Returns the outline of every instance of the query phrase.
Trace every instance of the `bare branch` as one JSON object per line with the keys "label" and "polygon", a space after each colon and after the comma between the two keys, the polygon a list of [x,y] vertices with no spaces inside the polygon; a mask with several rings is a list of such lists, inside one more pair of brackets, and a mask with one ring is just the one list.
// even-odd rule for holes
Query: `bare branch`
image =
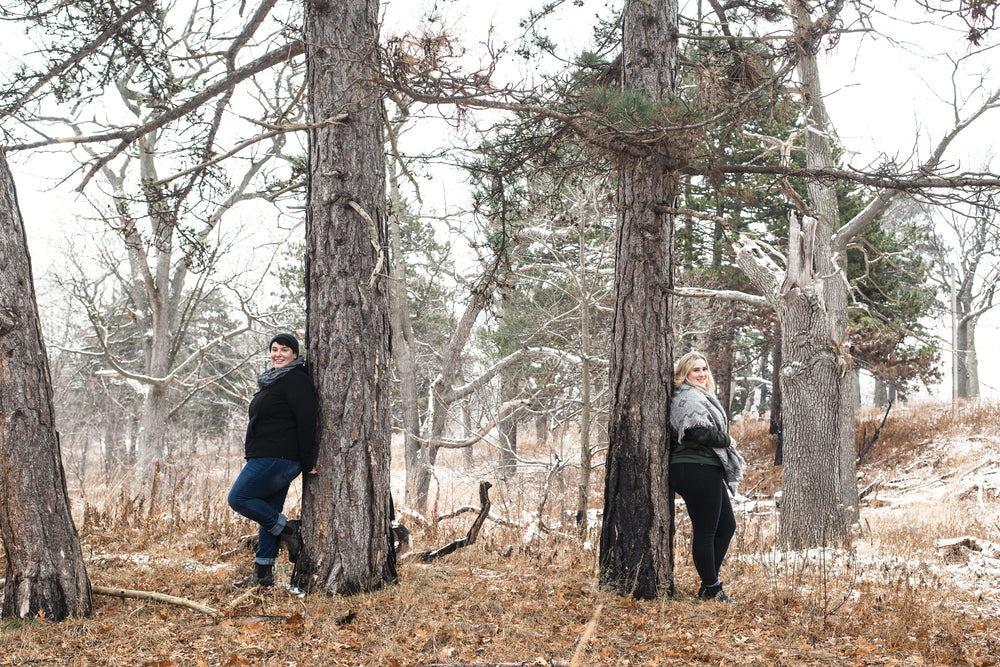
{"label": "bare branch", "polygon": [[80,143],[103,142],[119,140],[118,146],[95,163],[87,173],[77,190],[82,192],[95,174],[136,140],[191,112],[207,101],[228,90],[242,81],[281,62],[288,60],[304,53],[304,44],[300,41],[294,41],[273,50],[206,88],[183,103],[163,113],[149,122],[132,129],[125,129],[104,134],[45,140],[31,143],[8,146],[6,150],[23,150],[61,143]]}
{"label": "bare branch", "polygon": [[[178,178],[201,171],[211,166],[229,158],[246,148],[262,141],[287,133],[295,132],[341,124],[349,118],[346,112],[337,115],[315,124],[291,124],[280,126],[270,126],[275,128],[270,131],[251,138],[239,144],[229,151],[210,160],[157,181],[150,185],[154,187],[164,185]],[[258,121],[250,121],[263,126],[269,125]]]}
{"label": "bare branch", "polygon": [[134,7],[123,15],[92,42],[75,53],[70,58],[54,67],[8,108],[0,111],[0,116],[12,116],[36,93],[50,81],[58,76],[93,53],[105,43],[121,31],[121,29],[141,13],[150,9],[155,5],[154,0],[148,0]]}
{"label": "bare branch", "polygon": [[735,301],[758,307],[770,307],[768,300],[761,296],[732,290],[717,290],[692,287],[678,287],[667,291],[679,297],[702,298],[729,301]]}

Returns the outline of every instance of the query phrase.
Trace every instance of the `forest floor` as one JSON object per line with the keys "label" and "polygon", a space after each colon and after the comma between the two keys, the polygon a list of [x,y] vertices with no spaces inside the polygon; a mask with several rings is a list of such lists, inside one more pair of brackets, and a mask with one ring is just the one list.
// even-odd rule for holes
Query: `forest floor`
{"label": "forest floor", "polygon": [[[737,509],[738,532],[722,575],[736,604],[702,603],[693,596],[698,583],[689,556],[690,524],[679,504],[674,596],[646,602],[616,595],[599,587],[593,528],[585,541],[556,530],[546,534],[488,522],[479,542],[428,565],[401,558],[398,583],[376,592],[349,597],[305,596],[283,584],[242,598],[230,583],[248,573],[251,554],[226,555],[250,525],[232,520],[222,493],[199,501],[176,498],[146,507],[122,494],[102,508],[87,504],[78,520],[91,582],[102,586],[156,591],[193,600],[223,612],[218,618],[172,604],[95,595],[93,616],[61,622],[7,619],[0,623],[0,665],[416,665],[999,665],[1000,654],[1000,407],[980,403],[955,416],[946,407],[895,408],[876,443],[859,466],[860,488],[866,489],[857,540],[851,549],[831,548],[789,553],[774,546],[775,496],[781,475],[770,464],[774,445],[762,423],[736,424],[734,431],[751,464]],[[464,532],[475,515],[472,511],[426,530],[413,526],[415,549],[433,548]],[[873,431],[882,415],[863,419],[858,438]],[[291,567],[284,561],[277,568],[278,582],[287,582]]]}

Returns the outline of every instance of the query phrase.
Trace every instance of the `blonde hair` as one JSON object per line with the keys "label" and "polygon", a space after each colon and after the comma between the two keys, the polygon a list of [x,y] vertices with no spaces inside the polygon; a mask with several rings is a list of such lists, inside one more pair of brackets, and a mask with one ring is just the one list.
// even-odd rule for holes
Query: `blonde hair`
{"label": "blonde hair", "polygon": [[716,389],[716,385],[706,356],[698,351],[692,350],[680,358],[677,362],[673,376],[673,386],[675,389],[684,383],[696,361],[700,360],[704,361],[708,370],[708,375],[706,387],[709,392],[714,395]]}

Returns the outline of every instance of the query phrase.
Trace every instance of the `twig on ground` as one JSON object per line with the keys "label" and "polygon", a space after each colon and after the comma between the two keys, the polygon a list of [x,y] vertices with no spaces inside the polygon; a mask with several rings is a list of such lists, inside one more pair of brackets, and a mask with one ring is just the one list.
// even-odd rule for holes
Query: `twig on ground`
{"label": "twig on ground", "polygon": [[592,616],[581,637],[573,656],[570,667],[580,667],[586,648],[586,646],[596,630],[598,621],[604,604],[598,604],[594,611]]}
{"label": "twig on ground", "polygon": [[488,491],[492,484],[483,480],[480,484],[479,490],[482,509],[470,528],[467,535],[436,550],[419,552],[412,552],[406,556],[411,557],[421,562],[429,562],[438,558],[452,553],[458,549],[474,544],[490,510],[491,503],[488,495]]}
{"label": "twig on ground", "polygon": [[248,590],[233,601],[228,605],[228,609],[234,609],[237,607],[250,597],[257,592],[260,587],[258,586],[251,586]]}
{"label": "twig on ground", "polygon": [[215,609],[187,599],[155,592],[132,590],[92,585],[91,589],[94,594],[111,596],[123,598],[143,599],[167,603],[192,609],[216,618],[220,617],[220,612]]}

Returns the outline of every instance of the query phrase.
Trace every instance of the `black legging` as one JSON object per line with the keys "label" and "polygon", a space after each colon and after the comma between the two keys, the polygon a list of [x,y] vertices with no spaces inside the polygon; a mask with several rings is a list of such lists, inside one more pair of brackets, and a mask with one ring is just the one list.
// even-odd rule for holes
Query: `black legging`
{"label": "black legging", "polygon": [[693,463],[670,464],[669,477],[672,489],[684,499],[693,527],[692,554],[694,564],[704,586],[713,586],[719,582],[718,574],[736,527],[733,511],[723,479],[722,467]]}

